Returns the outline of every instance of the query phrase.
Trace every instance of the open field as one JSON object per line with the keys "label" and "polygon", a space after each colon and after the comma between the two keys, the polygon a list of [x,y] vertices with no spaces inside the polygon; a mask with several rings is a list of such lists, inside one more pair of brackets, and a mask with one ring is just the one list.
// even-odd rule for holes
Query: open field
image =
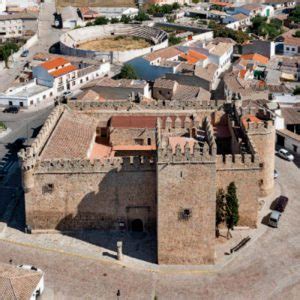
{"label": "open field", "polygon": [[70,6],[81,7],[136,7],[136,4],[134,0],[116,0],[112,1],[106,0],[56,0],[56,7],[64,7],[72,5]]}
{"label": "open field", "polygon": [[152,46],[149,42],[144,39],[132,37],[131,36],[127,37],[118,36],[118,37],[111,38],[107,38],[99,39],[82,43],[78,46],[78,48],[86,50],[103,51],[125,51],[129,50],[146,48]]}

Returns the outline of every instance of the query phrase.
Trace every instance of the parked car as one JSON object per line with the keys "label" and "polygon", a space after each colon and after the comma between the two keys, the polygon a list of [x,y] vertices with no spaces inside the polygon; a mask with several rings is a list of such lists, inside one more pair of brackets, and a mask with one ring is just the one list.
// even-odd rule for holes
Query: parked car
{"label": "parked car", "polygon": [[289,160],[287,161],[292,161],[294,160],[294,156],[287,150],[282,148],[278,151],[278,155],[284,159]]}
{"label": "parked car", "polygon": [[13,113],[15,114],[19,112],[20,108],[16,106],[10,106],[6,108],[2,111],[5,113]]}
{"label": "parked car", "polygon": [[29,54],[29,50],[25,50],[21,53],[21,57],[27,57]]}
{"label": "parked car", "polygon": [[274,210],[270,215],[269,220],[268,222],[269,226],[277,228],[278,226],[281,215],[281,213],[277,211]]}
{"label": "parked car", "polygon": [[275,169],[274,170],[274,179],[277,179],[279,175],[278,171]]}
{"label": "parked car", "polygon": [[283,213],[286,207],[288,202],[288,198],[284,196],[279,196],[276,200],[275,206],[274,210],[275,210],[282,213],[282,211]]}
{"label": "parked car", "polygon": [[72,94],[72,92],[70,91],[65,91],[63,94],[64,97],[66,98],[71,96]]}

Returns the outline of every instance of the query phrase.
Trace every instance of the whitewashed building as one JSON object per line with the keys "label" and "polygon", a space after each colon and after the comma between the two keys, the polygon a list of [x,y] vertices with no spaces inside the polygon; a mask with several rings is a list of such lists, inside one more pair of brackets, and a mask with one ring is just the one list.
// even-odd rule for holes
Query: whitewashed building
{"label": "whitewashed building", "polygon": [[26,108],[38,105],[40,103],[50,99],[60,96],[65,92],[79,90],[84,85],[93,80],[102,78],[110,72],[110,65],[108,62],[97,65],[90,65],[83,62],[75,64],[62,57],[58,57],[42,63],[38,66],[34,67],[32,72],[33,74],[34,80],[23,86],[10,88],[6,93],[0,95],[0,106],[18,106]]}

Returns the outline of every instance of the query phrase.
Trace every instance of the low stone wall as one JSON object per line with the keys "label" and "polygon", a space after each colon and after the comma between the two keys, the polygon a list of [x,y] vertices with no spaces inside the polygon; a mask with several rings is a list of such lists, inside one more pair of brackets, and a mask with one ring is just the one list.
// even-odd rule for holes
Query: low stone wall
{"label": "low stone wall", "polygon": [[142,103],[137,103],[133,101],[108,101],[104,102],[94,101],[75,101],[69,101],[68,105],[71,109],[83,111],[94,110],[114,110],[118,111],[123,110],[123,111],[136,110],[168,110],[172,109],[185,110],[195,109],[202,110],[212,110],[217,109],[223,105],[223,101],[195,101],[173,100],[171,101],[159,100],[147,103],[141,102]]}

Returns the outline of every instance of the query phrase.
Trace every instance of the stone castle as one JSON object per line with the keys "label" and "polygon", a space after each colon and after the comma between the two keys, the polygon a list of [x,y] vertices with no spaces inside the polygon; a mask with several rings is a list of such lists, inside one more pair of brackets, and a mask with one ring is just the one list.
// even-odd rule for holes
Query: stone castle
{"label": "stone castle", "polygon": [[25,193],[26,223],[34,230],[55,230],[64,231],[85,229],[118,230],[157,232],[157,259],[159,264],[209,264],[214,262],[216,195],[219,188],[226,189],[230,182],[234,181],[237,187],[239,202],[240,226],[256,227],[258,209],[258,197],[271,193],[273,189],[274,155],[275,132],[272,120],[265,111],[261,110],[255,113],[240,107],[230,107],[225,110],[202,104],[198,107],[189,107],[184,110],[179,107],[143,107],[139,109],[127,103],[126,108],[118,110],[104,104],[100,107],[91,104],[83,106],[78,104],[69,106],[57,106],[50,115],[31,147],[21,151],[19,157],[23,175],[23,185]]}

